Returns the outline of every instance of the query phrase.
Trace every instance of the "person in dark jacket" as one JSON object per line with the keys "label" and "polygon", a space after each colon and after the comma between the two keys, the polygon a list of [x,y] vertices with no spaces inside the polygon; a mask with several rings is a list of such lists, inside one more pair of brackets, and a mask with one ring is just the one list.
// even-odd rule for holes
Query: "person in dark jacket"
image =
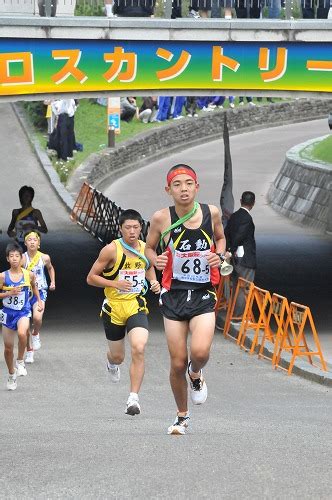
{"label": "person in dark jacket", "polygon": [[113,12],[116,16],[121,17],[152,17],[154,14],[155,0],[114,0]]}
{"label": "person in dark jacket", "polygon": [[[227,251],[231,252],[232,256],[232,262],[234,269],[232,276],[232,280],[233,290],[235,291],[239,276],[249,281],[253,281],[255,277],[256,261],[256,257],[255,226],[250,213],[255,203],[255,194],[250,191],[244,191],[240,201],[241,205],[240,209],[233,213],[230,217],[225,229],[226,245]],[[236,303],[234,312],[235,316],[240,316],[244,313],[245,299],[244,294],[240,294]]]}

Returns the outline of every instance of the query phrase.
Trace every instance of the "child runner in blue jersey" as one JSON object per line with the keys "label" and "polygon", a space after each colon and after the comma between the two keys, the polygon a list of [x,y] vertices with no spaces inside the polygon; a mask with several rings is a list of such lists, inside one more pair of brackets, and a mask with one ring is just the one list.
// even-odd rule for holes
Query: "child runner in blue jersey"
{"label": "child runner in blue jersey", "polygon": [[[23,268],[33,272],[36,279],[37,286],[39,291],[40,297],[44,304],[43,310],[39,312],[37,299],[33,296],[30,301],[32,308],[32,318],[33,328],[30,343],[30,336],[28,333],[28,343],[25,361],[27,363],[34,363],[34,352],[41,348],[40,334],[46,302],[48,288],[51,292],[55,290],[55,271],[49,255],[39,251],[40,245],[40,236],[39,232],[35,230],[31,230],[25,234],[24,239],[27,250],[23,255],[22,260],[22,266]],[[45,273],[45,267],[46,267],[50,280],[50,285],[48,286]]]}
{"label": "child runner in blue jersey", "polygon": [[[3,303],[3,308],[1,314],[2,331],[4,344],[4,357],[8,368],[9,374],[7,385],[7,390],[15,390],[17,387],[17,376],[25,376],[27,373],[24,362],[24,354],[27,342],[27,334],[29,327],[31,314],[30,295],[31,289],[36,297],[39,310],[43,310],[43,304],[40,298],[35,278],[33,273],[21,268],[22,250],[18,243],[7,244],[6,253],[7,260],[10,266],[9,270],[0,273],[0,297]],[[18,335],[18,355],[15,367],[14,365],[14,343],[16,331]]]}

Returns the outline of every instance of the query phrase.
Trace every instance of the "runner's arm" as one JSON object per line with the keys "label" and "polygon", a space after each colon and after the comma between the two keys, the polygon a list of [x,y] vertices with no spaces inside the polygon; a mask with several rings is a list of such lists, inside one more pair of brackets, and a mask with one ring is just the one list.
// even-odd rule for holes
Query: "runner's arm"
{"label": "runner's arm", "polygon": [[52,264],[50,256],[46,254],[43,254],[43,260],[48,272],[50,279],[50,284],[49,289],[51,290],[55,290],[55,270]]}
{"label": "runner's arm", "polygon": [[226,241],[221,220],[221,217],[219,209],[216,206],[210,205],[209,206],[211,213],[213,229],[213,233],[216,247],[215,253],[211,253],[208,257],[208,261],[211,267],[220,267],[221,262],[219,257],[217,254],[222,253],[220,254],[225,254],[226,245]]}
{"label": "runner's arm", "polygon": [[[17,287],[12,287],[8,290],[1,291],[0,293],[0,299],[4,299],[4,298],[18,294],[22,289],[21,285]],[[4,285],[4,279],[5,281],[4,273],[0,273],[0,290],[2,290],[2,289]]]}
{"label": "runner's arm", "polygon": [[7,232],[8,236],[13,237],[15,237],[16,233],[15,229],[15,225],[17,217],[18,211],[19,210],[15,209],[12,212],[12,218],[7,230]]}
{"label": "runner's arm", "polygon": [[44,307],[43,301],[40,298],[40,296],[36,281],[34,273],[31,270],[30,273],[30,277],[31,287],[34,295],[37,299],[38,307],[39,312],[43,311]]}
{"label": "runner's arm", "polygon": [[162,234],[161,230],[162,226],[163,215],[162,211],[158,211],[152,217],[146,242],[145,249],[145,254],[152,266],[156,267],[159,270],[164,270],[166,266],[168,258],[166,252],[158,256],[156,252],[156,249],[160,241],[161,234]]}
{"label": "runner's arm", "polygon": [[124,280],[114,280],[105,278],[101,275],[104,270],[110,267],[115,264],[116,258],[116,247],[113,242],[110,244],[103,248],[100,253],[97,260],[96,260],[87,276],[87,282],[89,285],[102,288],[109,287],[124,291],[130,291],[131,287],[131,282]]}
{"label": "runner's arm", "polygon": [[152,265],[147,271],[146,273],[146,277],[148,281],[149,281],[151,286],[151,290],[155,293],[159,293],[160,291],[160,285],[157,279],[155,269]]}
{"label": "runner's arm", "polygon": [[43,218],[41,211],[37,209],[34,209],[33,216],[37,219],[38,225],[38,230],[43,233],[47,233],[48,231],[48,230],[47,226]]}

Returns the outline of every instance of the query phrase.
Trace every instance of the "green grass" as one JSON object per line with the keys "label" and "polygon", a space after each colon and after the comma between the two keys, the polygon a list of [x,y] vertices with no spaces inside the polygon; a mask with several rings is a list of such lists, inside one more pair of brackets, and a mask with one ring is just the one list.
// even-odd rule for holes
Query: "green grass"
{"label": "green grass", "polygon": [[305,159],[309,159],[316,160],[326,163],[332,164],[332,135],[326,138],[305,148],[300,152],[300,156]]}
{"label": "green grass", "polygon": [[[81,99],[75,115],[75,133],[76,141],[83,144],[83,152],[76,152],[74,161],[68,162],[62,165],[56,163],[56,158],[52,158],[52,162],[62,181],[65,184],[72,171],[76,169],[91,153],[97,152],[107,147],[108,136],[107,133],[107,108],[96,103],[88,99]],[[164,125],[162,124],[145,124],[135,119],[128,123],[121,121],[121,134],[116,135],[116,145],[128,139],[141,132],[145,131],[150,128]],[[46,149],[47,139],[47,135],[45,131],[35,130],[42,147]],[[138,99],[138,105],[140,105],[140,99]]]}
{"label": "green grass", "polygon": [[[63,164],[57,164],[56,158],[52,157],[52,162],[55,169],[59,175],[61,182],[66,183],[71,173],[92,153],[96,153],[107,147],[108,138],[107,133],[107,108],[96,103],[92,100],[88,99],[80,99],[78,108],[75,115],[75,133],[76,141],[83,144],[83,152],[75,153],[74,160]],[[148,130],[152,128],[159,127],[169,123],[168,121],[161,123],[152,123],[145,124],[134,118],[131,122],[127,123],[121,120],[121,134],[116,135],[116,145],[140,133]],[[43,148],[46,149],[47,139],[46,130],[35,129],[36,134]],[[265,99],[259,103],[254,99],[255,102],[261,106],[269,104]],[[137,105],[141,107],[142,97],[137,97]],[[226,110],[229,105],[228,98],[223,105]],[[235,105],[238,106],[238,98],[235,98]],[[283,99],[274,98],[275,103]],[[205,114],[204,112],[198,111],[199,114]],[[39,109],[38,113],[42,113]]]}

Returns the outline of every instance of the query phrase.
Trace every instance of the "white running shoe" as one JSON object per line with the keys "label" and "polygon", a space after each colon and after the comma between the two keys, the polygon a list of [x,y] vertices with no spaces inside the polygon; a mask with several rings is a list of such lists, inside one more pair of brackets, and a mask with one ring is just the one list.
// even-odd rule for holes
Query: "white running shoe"
{"label": "white running shoe", "polygon": [[18,377],[22,376],[26,376],[27,374],[27,372],[24,361],[16,361],[17,378]]}
{"label": "white running shoe", "polygon": [[198,11],[196,11],[192,9],[192,10],[189,11],[189,17],[196,19],[200,19],[201,17]]}
{"label": "white running shoe", "polygon": [[25,359],[25,363],[30,364],[34,363],[34,351],[27,351],[26,354]]}
{"label": "white running shoe", "polygon": [[231,103],[229,104],[230,108],[234,108],[235,107],[234,103]]}
{"label": "white running shoe", "polygon": [[189,413],[188,412],[187,416],[177,416],[174,422],[168,429],[167,434],[172,435],[184,435],[189,424],[189,418],[190,420]]}
{"label": "white running shoe", "polygon": [[36,351],[40,349],[41,348],[41,344],[40,337],[39,333],[37,334],[33,334],[31,335],[32,343],[33,350]]}
{"label": "white running shoe", "polygon": [[207,399],[208,393],[207,386],[203,377],[202,369],[200,372],[200,377],[197,379],[192,379],[190,376],[190,367],[191,361],[188,366],[188,372],[190,384],[190,393],[191,399],[193,404],[198,405],[205,403],[206,399]]}
{"label": "white running shoe", "polygon": [[127,401],[125,413],[132,416],[140,414],[140,406],[138,398],[130,394]]}
{"label": "white running shoe", "polygon": [[118,383],[120,380],[120,368],[118,365],[114,365],[110,364],[107,360],[107,370],[110,375],[111,381],[114,383]]}
{"label": "white running shoe", "polygon": [[17,373],[16,368],[14,374],[9,374],[7,382],[7,389],[12,391],[16,390],[17,386]]}

